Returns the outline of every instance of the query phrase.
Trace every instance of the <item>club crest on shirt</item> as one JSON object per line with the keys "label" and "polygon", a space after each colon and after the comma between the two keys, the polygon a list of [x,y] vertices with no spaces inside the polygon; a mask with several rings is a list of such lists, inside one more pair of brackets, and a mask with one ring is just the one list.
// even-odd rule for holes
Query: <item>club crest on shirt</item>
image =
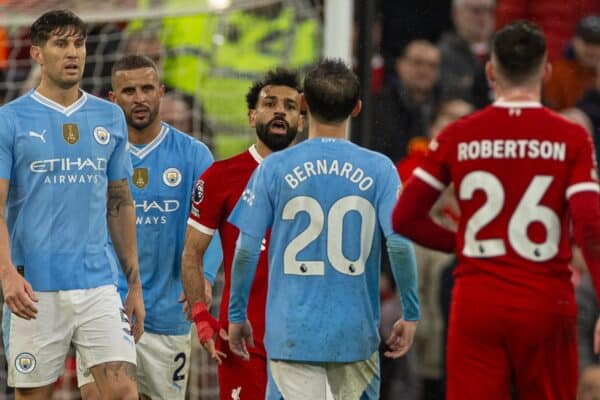
{"label": "club crest on shirt", "polygon": [[35,369],[36,365],[36,358],[32,354],[27,352],[24,352],[17,355],[15,359],[15,367],[18,372],[25,374],[29,374]]}
{"label": "club crest on shirt", "polygon": [[74,144],[78,142],[79,138],[79,132],[77,124],[73,123],[66,123],[68,124],[63,124],[63,137],[67,143],[72,144]]}
{"label": "club crest on shirt", "polygon": [[177,168],[169,168],[164,171],[163,176],[163,181],[167,186],[172,187],[179,185],[182,179],[182,176],[180,172]]}
{"label": "club crest on shirt", "polygon": [[104,145],[108,144],[110,140],[110,135],[109,131],[105,128],[101,126],[96,126],[98,127],[94,128],[93,134],[95,139],[99,144]]}
{"label": "club crest on shirt", "polygon": [[202,179],[199,179],[195,184],[192,195],[192,202],[196,205],[197,205],[202,202],[204,193],[204,183]]}
{"label": "club crest on shirt", "polygon": [[148,183],[149,179],[149,175],[148,170],[147,168],[134,168],[133,177],[132,176],[132,181],[135,186],[140,189],[144,188]]}

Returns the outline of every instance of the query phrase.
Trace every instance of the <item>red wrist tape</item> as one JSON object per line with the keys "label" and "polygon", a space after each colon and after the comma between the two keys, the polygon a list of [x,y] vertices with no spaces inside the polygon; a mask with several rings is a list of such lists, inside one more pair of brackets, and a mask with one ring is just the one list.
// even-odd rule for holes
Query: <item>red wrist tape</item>
{"label": "red wrist tape", "polygon": [[203,302],[198,302],[193,305],[192,311],[192,317],[195,324],[198,336],[200,342],[203,343],[212,338],[217,330],[218,326],[217,320],[211,315]]}

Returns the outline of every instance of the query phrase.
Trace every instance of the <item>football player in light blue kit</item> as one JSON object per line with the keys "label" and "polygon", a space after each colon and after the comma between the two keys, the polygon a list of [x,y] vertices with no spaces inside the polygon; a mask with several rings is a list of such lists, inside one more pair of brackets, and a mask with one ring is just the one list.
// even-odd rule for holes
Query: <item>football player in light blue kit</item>
{"label": "football player in light blue kit", "polygon": [[[4,298],[3,327],[5,350],[8,363],[8,385],[16,387],[16,399],[50,399],[53,385],[63,371],[65,357],[71,342],[80,354],[83,365],[91,369],[104,399],[138,399],[135,378],[135,343],[143,333],[144,307],[138,267],[135,227],[135,212],[127,180],[132,171],[127,145],[127,129],[122,110],[117,106],[83,92],[79,87],[85,61],[86,26],[79,17],[67,10],[53,10],[39,17],[31,27],[31,57],[41,66],[41,80],[37,88],[0,108],[0,274]],[[117,262],[108,242],[109,231],[129,289],[124,308],[115,286]]]}
{"label": "football player in light blue kit", "polygon": [[[419,316],[416,264],[412,244],[391,231],[391,212],[401,185],[394,165],[383,155],[362,148],[344,139],[348,118],[358,114],[361,106],[358,79],[342,61],[325,60],[307,75],[304,82],[303,104],[308,107],[309,139],[295,146],[271,155],[257,168],[229,219],[241,230],[234,259],[229,310],[229,338],[232,352],[248,359],[246,343],[252,343],[252,331],[246,317],[246,305],[262,238],[269,226],[272,230],[269,251],[269,283],[267,300],[265,341],[270,369],[275,384],[285,399],[325,399],[328,382],[335,399],[377,399],[379,395],[379,369],[378,346],[380,252],[382,235],[386,240],[393,272],[401,295],[404,318],[397,321],[387,342],[389,349],[384,355],[394,358],[404,355],[411,346]],[[267,398],[278,399],[269,386]]]}
{"label": "football player in light blue kit", "polygon": [[[190,363],[191,337],[191,327],[178,300],[182,294],[181,261],[187,219],[190,211],[193,187],[196,180],[214,161],[208,148],[199,141],[163,122],[158,118],[160,102],[164,94],[164,87],[160,82],[157,66],[148,57],[140,55],[127,55],[117,61],[112,70],[112,90],[109,94],[110,98],[123,109],[128,125],[129,148],[134,169],[130,185],[136,211],[136,217],[140,273],[146,309],[145,334],[137,344],[137,365],[138,387],[141,398],[184,400]],[[208,248],[203,261],[212,270],[217,270],[222,260],[222,252],[218,235]],[[78,368],[78,383],[85,400],[98,398],[91,376]],[[121,274],[119,282],[119,290],[122,295],[127,292],[127,282]]]}

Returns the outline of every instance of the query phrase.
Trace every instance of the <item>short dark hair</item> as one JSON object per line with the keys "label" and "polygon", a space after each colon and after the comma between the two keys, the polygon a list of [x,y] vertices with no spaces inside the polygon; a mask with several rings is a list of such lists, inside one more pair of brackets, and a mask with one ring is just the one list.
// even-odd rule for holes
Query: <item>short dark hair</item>
{"label": "short dark hair", "polygon": [[87,36],[87,29],[85,24],[81,18],[71,11],[66,9],[62,9],[58,10],[52,10],[47,12],[42,15],[32,24],[30,32],[30,40],[32,45],[38,46],[42,46],[47,42],[51,35],[55,33],[59,35],[71,30],[73,34],[79,35],[85,39]]}
{"label": "short dark hair", "polygon": [[324,59],[313,69],[308,73],[304,81],[304,95],[311,115],[319,120],[326,122],[340,122],[349,117],[357,102],[360,96],[360,84],[358,79],[349,67],[340,59]]}
{"label": "short dark hair", "polygon": [[575,30],[575,36],[580,37],[584,42],[594,44],[600,44],[600,15],[589,15],[582,18],[578,23]]}
{"label": "short dark hair", "polygon": [[115,77],[114,76],[116,72],[121,71],[126,71],[143,68],[153,68],[158,74],[158,67],[152,59],[147,56],[143,55],[132,55],[126,55],[117,60],[113,66],[111,72],[111,76]]}
{"label": "short dark hair", "polygon": [[255,81],[249,89],[246,95],[247,106],[249,111],[255,109],[257,104],[260,92],[264,87],[272,85],[275,86],[286,86],[294,89],[301,93],[302,91],[299,75],[296,71],[280,67],[276,68],[276,69],[268,71],[263,78]]}
{"label": "short dark hair", "polygon": [[519,84],[531,77],[538,69],[543,61],[546,53],[546,43],[543,31],[535,24],[528,21],[521,20],[512,23],[502,28],[494,34],[492,44],[492,52],[499,64],[498,66],[502,75],[508,80],[513,83]]}

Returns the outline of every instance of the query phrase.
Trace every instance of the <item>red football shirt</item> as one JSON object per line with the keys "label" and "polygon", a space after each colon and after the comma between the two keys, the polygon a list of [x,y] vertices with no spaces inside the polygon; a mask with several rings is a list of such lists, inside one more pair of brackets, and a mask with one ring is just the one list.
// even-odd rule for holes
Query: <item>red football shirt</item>
{"label": "red football shirt", "polygon": [[[219,231],[223,249],[224,267],[224,274],[225,278],[219,315],[219,327],[227,331],[228,323],[228,309],[231,281],[231,271],[236,243],[239,233],[238,228],[227,222],[227,218],[235,206],[253,172],[262,160],[253,145],[249,150],[226,160],[217,161],[206,170],[199,179],[203,188],[198,201],[192,201],[192,209],[188,223],[192,227],[206,234],[212,235],[215,230]],[[248,317],[252,325],[255,348],[249,348],[250,352],[265,357],[266,353],[264,347],[263,341],[265,326],[265,311],[268,277],[267,252],[268,245],[266,241],[261,250],[257,270],[251,289],[248,306]]]}
{"label": "red football shirt", "polygon": [[568,197],[581,191],[598,191],[595,163],[591,139],[583,129],[537,103],[531,102],[497,102],[483,110],[460,120],[446,128],[430,145],[428,154],[414,175],[440,191],[452,181],[460,205],[461,215],[457,232],[456,248],[458,260],[453,296],[458,300],[484,302],[526,309],[575,315],[576,308],[568,264],[571,258],[568,210]]}

